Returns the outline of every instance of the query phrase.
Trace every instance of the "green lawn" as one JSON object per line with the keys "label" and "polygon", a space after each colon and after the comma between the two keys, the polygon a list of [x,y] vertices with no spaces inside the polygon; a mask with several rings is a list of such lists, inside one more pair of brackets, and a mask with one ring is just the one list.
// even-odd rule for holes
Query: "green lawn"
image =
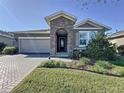
{"label": "green lawn", "polygon": [[13,89],[11,93],[124,93],[124,78],[120,78],[116,77],[102,75],[88,72],[77,70],[68,69],[56,68],[36,68],[30,75],[23,80],[17,87]]}

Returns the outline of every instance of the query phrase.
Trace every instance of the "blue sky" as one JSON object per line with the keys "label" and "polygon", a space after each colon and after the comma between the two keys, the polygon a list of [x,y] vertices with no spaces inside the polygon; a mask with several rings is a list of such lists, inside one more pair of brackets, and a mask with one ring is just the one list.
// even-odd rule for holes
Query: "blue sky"
{"label": "blue sky", "polygon": [[124,0],[120,0],[120,2],[116,5],[110,3],[106,4],[101,4],[103,3],[97,4],[93,4],[89,5],[89,9],[82,9],[82,7],[79,1],[77,0],[0,0],[0,29],[6,31],[20,31],[25,30],[40,29],[44,29],[49,28],[49,27],[46,22],[45,23],[44,17],[49,15],[55,12],[62,10],[70,13],[78,17],[78,21],[80,21],[86,18],[90,18],[107,25],[111,27],[112,28],[111,33],[113,33],[116,29],[121,30],[123,30],[124,28],[124,11]]}

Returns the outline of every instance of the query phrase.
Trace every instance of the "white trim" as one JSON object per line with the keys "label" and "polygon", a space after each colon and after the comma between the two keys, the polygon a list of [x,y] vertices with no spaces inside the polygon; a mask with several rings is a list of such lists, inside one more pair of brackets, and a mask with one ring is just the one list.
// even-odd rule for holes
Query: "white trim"
{"label": "white trim", "polygon": [[90,38],[90,32],[92,31],[89,31],[88,33],[88,37],[87,46],[89,44]]}
{"label": "white trim", "polygon": [[61,16],[63,16],[75,22],[77,21],[77,17],[74,16],[64,11],[60,11],[58,12],[57,12],[46,17],[45,18],[46,22],[47,20],[48,25],[50,25],[50,21],[57,18]]}
{"label": "white trim", "polygon": [[101,26],[107,29],[108,30],[112,29],[111,28],[111,27],[105,25],[95,21],[89,18],[88,18],[84,20],[79,22],[74,25],[75,29],[77,27],[78,29],[78,26],[82,25],[88,22],[88,21],[91,22],[96,23],[93,25],[97,24],[95,25]]}
{"label": "white trim", "polygon": [[104,28],[86,28],[76,27],[78,28],[74,27],[74,29],[78,30],[76,29],[83,30],[100,30]]}
{"label": "white trim", "polygon": [[18,37],[18,39],[50,39],[50,37]]}

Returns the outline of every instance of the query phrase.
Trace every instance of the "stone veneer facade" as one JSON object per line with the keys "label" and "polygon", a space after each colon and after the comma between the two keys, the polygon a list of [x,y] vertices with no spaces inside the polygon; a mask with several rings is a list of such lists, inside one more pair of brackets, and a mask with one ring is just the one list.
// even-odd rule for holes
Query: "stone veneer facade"
{"label": "stone veneer facade", "polygon": [[74,41],[74,37],[73,39],[74,34],[73,27],[75,23],[75,22],[64,17],[60,17],[55,19],[51,21],[50,22],[50,42],[51,48],[50,46],[51,49],[50,54],[53,56],[55,56],[57,52],[57,44],[56,31],[59,31],[59,29],[65,29],[63,30],[67,31],[67,52],[68,54],[73,51]]}

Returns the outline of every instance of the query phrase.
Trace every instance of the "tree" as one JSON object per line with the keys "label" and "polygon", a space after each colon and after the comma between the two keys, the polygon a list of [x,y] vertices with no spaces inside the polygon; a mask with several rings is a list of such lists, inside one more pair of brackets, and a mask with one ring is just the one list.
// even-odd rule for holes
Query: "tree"
{"label": "tree", "polygon": [[84,9],[88,9],[90,5],[94,4],[98,4],[102,3],[105,4],[109,3],[112,4],[116,4],[120,1],[122,0],[76,0],[81,4],[83,10]]}
{"label": "tree", "polygon": [[89,43],[86,50],[86,56],[92,58],[92,59],[101,60],[113,60],[116,56],[116,49],[115,45],[109,42],[106,36],[107,35],[98,35],[100,34],[96,35],[96,38],[93,38]]}

